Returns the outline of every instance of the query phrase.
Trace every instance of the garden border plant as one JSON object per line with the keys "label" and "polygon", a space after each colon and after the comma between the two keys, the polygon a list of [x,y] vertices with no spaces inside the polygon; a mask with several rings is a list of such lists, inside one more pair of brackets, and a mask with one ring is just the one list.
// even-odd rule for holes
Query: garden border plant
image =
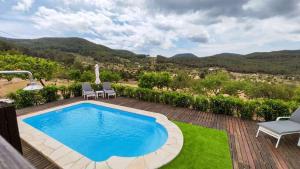
{"label": "garden border plant", "polygon": [[[220,95],[214,96],[201,96],[203,95],[194,96],[189,94],[171,91],[155,90],[146,88],[134,87],[118,84],[113,84],[112,87],[116,90],[118,95],[120,96],[158,103],[166,104],[178,107],[184,107],[194,109],[201,112],[209,112],[217,114],[222,114],[234,116],[244,119],[256,119],[269,121],[275,119],[280,116],[289,116],[299,105],[299,103],[294,101],[286,101],[275,99],[257,99],[243,100],[237,97]],[[72,96],[75,97],[81,96],[81,83],[74,83],[67,87],[65,86],[56,87],[58,86],[47,86],[40,91],[29,91],[19,90],[15,93],[9,94],[9,98],[13,99],[17,108],[22,108],[59,100],[59,98],[67,99]],[[102,89],[102,85],[98,85],[92,84],[92,87],[96,90]]]}
{"label": "garden border plant", "polygon": [[145,101],[156,102],[170,105],[180,107],[185,107],[197,110],[203,112],[209,112],[217,114],[222,114],[234,116],[244,119],[252,120],[255,117],[260,120],[264,120],[268,121],[273,120],[280,116],[287,116],[291,114],[299,105],[299,103],[292,101],[286,101],[275,99],[257,99],[243,100],[237,97],[219,95],[210,97],[201,95],[195,96],[188,94],[178,92],[170,91],[165,91],[135,87],[127,86],[118,84],[114,84],[113,87],[117,92],[119,96],[133,98]]}

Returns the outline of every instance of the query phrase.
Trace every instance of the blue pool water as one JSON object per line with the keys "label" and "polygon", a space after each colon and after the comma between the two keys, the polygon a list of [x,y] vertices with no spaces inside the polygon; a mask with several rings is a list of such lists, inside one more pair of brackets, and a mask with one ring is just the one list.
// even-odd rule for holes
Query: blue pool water
{"label": "blue pool water", "polygon": [[89,103],[83,103],[38,115],[24,119],[24,122],[45,133],[58,141],[94,161],[102,161],[107,159],[112,156],[130,157],[143,155],[154,151],[161,147],[166,141],[168,136],[165,128],[156,122],[154,118],[120,110],[93,104]]}

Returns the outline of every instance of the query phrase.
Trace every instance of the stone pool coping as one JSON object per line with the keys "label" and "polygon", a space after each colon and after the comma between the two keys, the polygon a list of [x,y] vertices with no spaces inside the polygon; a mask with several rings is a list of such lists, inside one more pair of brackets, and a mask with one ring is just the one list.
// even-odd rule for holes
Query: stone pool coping
{"label": "stone pool coping", "polygon": [[[33,147],[47,158],[62,168],[79,169],[147,169],[151,169],[158,168],[168,163],[174,159],[180,152],[182,148],[183,144],[183,135],[180,129],[172,122],[167,119],[167,117],[161,114],[137,109],[102,102],[98,101],[91,101],[80,101],[73,103],[43,110],[37,112],[24,115],[18,117],[18,124],[19,128],[20,136],[23,140]],[[141,156],[133,157],[129,157],[111,156],[108,160],[100,162],[96,162],[89,159],[83,155],[70,148],[44,133],[24,122],[23,123],[23,119],[45,113],[56,110],[75,105],[82,103],[90,103],[109,107],[156,118],[156,122],[164,126],[168,133],[168,138],[165,144],[159,149],[154,152]]]}

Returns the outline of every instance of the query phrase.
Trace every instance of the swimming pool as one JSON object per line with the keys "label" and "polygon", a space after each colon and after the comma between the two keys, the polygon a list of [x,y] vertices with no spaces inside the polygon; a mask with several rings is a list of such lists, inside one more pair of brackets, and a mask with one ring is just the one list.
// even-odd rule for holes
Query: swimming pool
{"label": "swimming pool", "polygon": [[178,155],[183,145],[183,136],[179,128],[162,114],[116,105],[95,101],[80,101],[71,104],[55,107],[18,117],[18,122],[21,138],[50,160],[62,168],[122,168],[126,169],[135,168],[158,168],[168,163]]}
{"label": "swimming pool", "polygon": [[137,114],[104,106],[88,103],[83,103],[57,110],[51,111],[47,113],[24,119],[24,122],[43,132],[83,155],[94,161],[102,161],[107,159],[112,156],[118,156],[129,157],[140,156],[154,151],[161,147],[166,142],[168,135],[166,130],[163,126],[156,122],[155,118]]}

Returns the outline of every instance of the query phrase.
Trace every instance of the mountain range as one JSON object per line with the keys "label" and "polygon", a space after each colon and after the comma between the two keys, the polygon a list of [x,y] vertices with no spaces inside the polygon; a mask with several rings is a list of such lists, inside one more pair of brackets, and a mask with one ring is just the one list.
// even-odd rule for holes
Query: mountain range
{"label": "mountain range", "polygon": [[[150,58],[143,54],[139,54],[126,50],[112,49],[103,45],[97,44],[81,38],[72,37],[70,38],[59,38],[55,37],[32,39],[15,39],[0,37],[0,50],[12,50],[12,49],[20,51],[25,54],[33,56],[51,59],[66,64],[73,64],[76,57],[86,58],[87,57],[91,58],[99,62],[107,63],[128,64],[126,65],[134,64],[145,65],[150,63]],[[283,51],[261,52],[257,52],[244,55],[232,53],[225,53],[204,57],[199,57],[191,53],[187,53],[177,54],[169,58],[159,55],[157,57],[157,64],[167,65],[171,64],[179,68],[189,67],[190,68],[198,68],[219,67],[224,68],[230,71],[245,73],[265,73],[272,74],[295,75],[300,75],[300,50],[281,50]]]}

